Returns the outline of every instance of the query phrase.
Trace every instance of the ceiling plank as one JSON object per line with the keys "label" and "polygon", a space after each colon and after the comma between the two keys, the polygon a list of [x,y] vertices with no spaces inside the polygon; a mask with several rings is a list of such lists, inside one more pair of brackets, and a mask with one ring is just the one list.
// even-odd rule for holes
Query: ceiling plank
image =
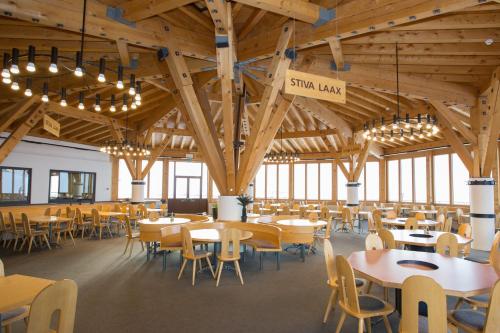
{"label": "ceiling plank", "polygon": [[123,17],[128,20],[133,21],[137,21],[145,19],[162,13],[167,12],[197,1],[195,0],[150,0],[145,2],[144,0],[130,0],[120,5],[120,7],[123,11]]}
{"label": "ceiling plank", "polygon": [[305,0],[236,0],[237,2],[262,9],[271,12],[276,13],[280,15],[287,16],[294,19],[312,24],[317,22],[320,18],[321,7],[315,4]]}

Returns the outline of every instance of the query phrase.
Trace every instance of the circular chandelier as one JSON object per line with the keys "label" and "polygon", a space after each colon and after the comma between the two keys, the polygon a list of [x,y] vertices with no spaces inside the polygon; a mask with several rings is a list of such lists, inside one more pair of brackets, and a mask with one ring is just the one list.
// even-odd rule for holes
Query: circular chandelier
{"label": "circular chandelier", "polygon": [[277,153],[273,152],[265,154],[264,158],[264,162],[269,163],[285,164],[300,161],[299,154],[295,152],[284,152],[283,149],[283,129],[281,125],[280,130],[280,152]]}
{"label": "circular chandelier", "polygon": [[106,143],[101,146],[100,151],[107,154],[120,157],[121,156],[142,157],[151,155],[150,147],[147,145],[140,145],[136,143],[129,142],[125,141],[121,143],[115,141],[111,141]]}
{"label": "circular chandelier", "polygon": [[368,140],[379,141],[383,142],[387,140],[392,142],[397,138],[403,141],[407,136],[410,140],[414,140],[417,138],[422,139],[425,137],[431,137],[439,132],[439,128],[436,126],[437,120],[429,114],[424,117],[420,114],[415,117],[410,117],[407,112],[405,119],[402,119],[395,115],[391,124],[386,124],[383,117],[379,123],[373,120],[371,126],[370,123],[365,123],[364,128],[363,137]]}

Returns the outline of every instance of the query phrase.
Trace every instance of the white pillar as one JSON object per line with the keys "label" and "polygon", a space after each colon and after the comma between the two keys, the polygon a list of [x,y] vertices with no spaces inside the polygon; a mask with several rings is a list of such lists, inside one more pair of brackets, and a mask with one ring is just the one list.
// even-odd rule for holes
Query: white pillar
{"label": "white pillar", "polygon": [[131,185],[132,183],[132,194],[131,203],[133,204],[137,204],[144,203],[144,191],[145,181],[143,180],[132,180]]}
{"label": "white pillar", "polygon": [[358,197],[359,187],[361,184],[357,182],[347,182],[346,186],[347,188],[347,197],[346,206],[351,207],[355,206],[359,206],[359,201]]}
{"label": "white pillar", "polygon": [[240,221],[242,213],[242,206],[238,205],[237,196],[224,196],[220,195],[218,201],[218,220],[227,221]]}
{"label": "white pillar", "polygon": [[489,251],[491,248],[495,232],[495,221],[494,198],[494,189],[495,181],[491,178],[470,178],[468,184],[470,187],[470,220],[472,231],[472,237],[474,241],[472,243],[472,248],[478,250]]}

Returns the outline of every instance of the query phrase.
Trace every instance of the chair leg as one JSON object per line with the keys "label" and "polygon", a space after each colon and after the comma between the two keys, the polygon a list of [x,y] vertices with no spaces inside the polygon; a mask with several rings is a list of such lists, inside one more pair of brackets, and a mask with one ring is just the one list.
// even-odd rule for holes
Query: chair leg
{"label": "chair leg", "polygon": [[99,240],[102,240],[102,227],[99,227]]}
{"label": "chair leg", "polygon": [[68,233],[70,238],[71,238],[74,248],[75,246],[75,242],[73,237],[72,232],[68,231],[65,233]]}
{"label": "chair leg", "polygon": [[32,245],[33,243],[33,238],[35,237],[30,237],[29,240],[28,250],[28,254],[30,254]]}
{"label": "chair leg", "polygon": [[49,250],[51,250],[51,247],[48,239],[46,234],[43,234],[44,241],[45,241],[47,245]]}
{"label": "chair leg", "polygon": [[363,319],[358,319],[358,333],[363,333],[364,323]]}
{"label": "chair leg", "polygon": [[127,239],[127,241],[125,249],[123,253],[123,255],[126,253],[130,242],[130,239]]}
{"label": "chair leg", "polygon": [[[165,271],[166,271],[166,256],[167,252],[165,249],[162,254],[163,263],[162,270]],[[142,245],[142,242],[141,243]]]}
{"label": "chair leg", "polygon": [[280,253],[278,252],[276,252],[276,258],[277,270],[280,270]]}
{"label": "chair leg", "polygon": [[238,260],[234,261],[235,267],[237,271],[238,275],[240,279],[241,285],[244,285],[244,283],[242,275],[239,264],[239,263]]}
{"label": "chair leg", "polygon": [[108,233],[111,239],[112,237],[113,239],[113,236],[111,232],[111,230],[109,226],[105,227],[107,228]]}
{"label": "chair leg", "polygon": [[133,251],[134,243],[134,239],[131,239],[131,243],[130,247],[129,258],[131,257]]}
{"label": "chair leg", "polygon": [[218,263],[217,272],[217,276],[216,287],[218,287],[221,275],[221,273],[223,269],[223,262],[219,260]]}
{"label": "chair leg", "polygon": [[326,310],[324,315],[323,322],[324,323],[326,323],[328,319],[330,313],[335,310],[335,306],[337,301],[337,288],[333,288],[331,293],[329,299]]}
{"label": "chair leg", "polygon": [[338,323],[336,330],[336,332],[334,333],[340,333],[342,327],[346,317],[346,313],[343,311],[342,310],[341,316]]}
{"label": "chair leg", "polygon": [[212,265],[208,257],[205,257],[205,258],[207,262],[207,264],[210,270],[213,277],[214,278],[215,278],[215,274],[213,270]]}
{"label": "chair leg", "polygon": [[371,333],[372,331],[371,322],[371,318],[367,318],[366,321],[366,329],[367,333]]}
{"label": "chair leg", "polygon": [[178,281],[182,275],[183,272],[185,268],[187,261],[187,259],[184,259],[182,264],[178,277]]}
{"label": "chair leg", "polygon": [[383,319],[384,323],[387,333],[392,333],[392,330],[387,316],[383,316]]}
{"label": "chair leg", "polygon": [[[25,244],[27,240],[27,238],[25,237],[19,248],[19,251],[21,251]],[[17,238],[16,241],[17,243]],[[15,252],[15,247],[14,250]]]}
{"label": "chair leg", "polygon": [[192,286],[196,285],[195,284],[196,272],[196,260],[197,259],[193,260],[193,266],[192,270],[193,268],[192,277]]}

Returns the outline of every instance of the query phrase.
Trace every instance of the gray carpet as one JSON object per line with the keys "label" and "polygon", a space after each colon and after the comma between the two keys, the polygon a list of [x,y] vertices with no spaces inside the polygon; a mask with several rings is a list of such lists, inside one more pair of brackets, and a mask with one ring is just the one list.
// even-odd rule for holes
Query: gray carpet
{"label": "gray carpet", "polygon": [[[191,286],[191,268],[187,270],[179,282],[177,278],[179,255],[175,253],[169,255],[167,271],[162,273],[162,258],[158,256],[147,263],[145,253],[140,251],[140,243],[136,243],[132,257],[122,256],[125,241],[124,237],[104,240],[78,240],[75,248],[67,241],[63,248],[50,251],[37,249],[29,255],[15,253],[0,248],[0,257],[4,262],[6,274],[24,274],[52,279],[74,278],[79,287],[75,332],[204,332],[208,331],[221,332],[277,333],[284,332],[331,332],[335,330],[340,311],[333,313],[326,325],[321,322],[330,291],[326,283],[326,272],[322,253],[307,256],[305,264],[301,262],[299,256],[292,253],[285,253],[282,257],[281,271],[276,270],[274,256],[266,257],[263,271],[258,270],[258,258],[253,259],[249,254],[242,268],[245,285],[241,286],[233,272],[224,271],[218,289],[209,273],[198,274],[196,287]],[[349,255],[352,251],[363,250],[365,237],[356,234],[335,234],[333,241],[336,254]],[[342,332],[356,332],[356,321],[350,317],[345,323]],[[398,316],[394,314],[390,317],[394,332],[397,327]],[[380,323],[374,327],[373,332],[385,332],[384,325]],[[23,332],[24,325],[20,322],[14,326],[14,332]],[[374,292],[380,295],[382,289],[374,287]]]}

